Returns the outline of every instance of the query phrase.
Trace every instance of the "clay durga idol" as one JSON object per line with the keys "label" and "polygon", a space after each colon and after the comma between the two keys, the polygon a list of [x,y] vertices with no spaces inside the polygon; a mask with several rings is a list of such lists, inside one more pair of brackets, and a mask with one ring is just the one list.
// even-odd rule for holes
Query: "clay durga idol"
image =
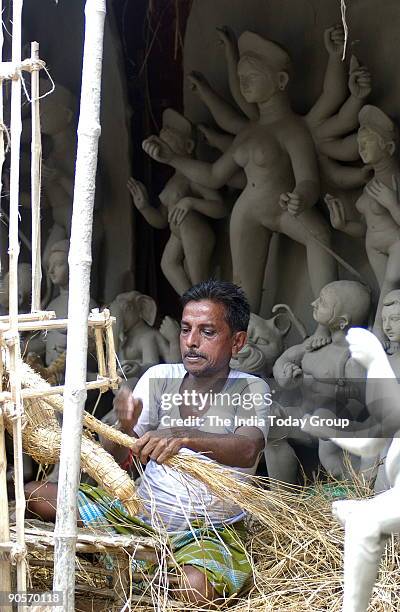
{"label": "clay durga idol", "polygon": [[[365,66],[361,66],[355,56],[351,57],[349,77],[347,74],[346,65],[342,59],[344,43],[344,27],[340,24],[326,29],[324,33],[324,44],[329,56],[321,94],[304,118],[315,144],[323,184],[336,189],[347,189],[364,185],[369,173],[369,169],[346,163],[359,161],[356,133],[351,133],[358,128],[358,113],[371,90],[371,81],[369,73]],[[225,51],[229,86],[233,99],[243,114],[239,113],[214,90],[201,73],[193,72],[188,77],[194,89],[210,111],[217,124],[225,131],[224,135],[218,134],[212,129],[202,126],[201,129],[210,145],[225,151],[234,140],[227,133],[237,135],[250,121],[259,121],[260,113],[256,103],[247,101],[241,91],[240,80],[237,69],[240,58],[238,42],[234,33],[229,27],[217,28],[220,41]]]}
{"label": "clay durga idol", "polygon": [[[251,32],[244,32],[239,39],[240,59],[238,69],[241,93],[247,102],[256,104],[259,112],[259,120],[244,125],[226,152],[213,164],[178,155],[161,138],[153,136],[144,141],[143,148],[156,161],[169,164],[190,180],[217,189],[228,183],[241,169],[246,174],[246,186],[233,207],[230,226],[230,235],[234,281],[242,286],[247,295],[253,312],[259,311],[263,281],[272,232],[282,233],[306,247],[308,269],[312,290],[316,297],[325,285],[336,279],[336,262],[324,247],[330,245],[330,229],[315,206],[320,192],[318,166],[313,141],[303,120],[292,111],[287,91],[290,73],[292,68],[289,56],[280,46]],[[328,331],[319,325],[316,336],[326,343],[329,337]]]}

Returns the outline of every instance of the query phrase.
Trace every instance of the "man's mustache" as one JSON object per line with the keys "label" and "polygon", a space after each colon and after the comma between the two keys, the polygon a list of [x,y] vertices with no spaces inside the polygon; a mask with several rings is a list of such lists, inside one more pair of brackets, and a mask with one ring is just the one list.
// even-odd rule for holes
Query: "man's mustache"
{"label": "man's mustache", "polygon": [[206,359],[206,355],[203,354],[198,352],[193,351],[189,351],[184,353],[184,357],[198,357]]}

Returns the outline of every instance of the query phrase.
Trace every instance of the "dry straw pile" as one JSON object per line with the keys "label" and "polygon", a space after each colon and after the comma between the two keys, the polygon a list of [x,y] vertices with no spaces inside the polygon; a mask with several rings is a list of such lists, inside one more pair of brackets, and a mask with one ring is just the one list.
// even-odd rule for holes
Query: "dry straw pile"
{"label": "dry straw pile", "polygon": [[[321,611],[341,612],[343,562],[343,529],[331,515],[331,504],[322,485],[318,485],[313,489],[302,489],[288,486],[270,491],[258,490],[265,502],[262,523],[257,520],[250,520],[247,548],[253,567],[254,583],[245,594],[220,605],[217,609],[235,612],[317,612]],[[399,539],[391,538],[382,559],[378,580],[375,586],[369,612],[393,612],[400,609],[400,568]],[[207,610],[167,598],[160,598],[159,580],[153,580],[148,582],[144,597],[135,596],[125,609],[143,612],[150,612],[154,610]],[[121,610],[125,606],[107,601],[92,603],[82,600],[76,609]],[[353,491],[354,497],[365,497],[370,492],[359,485]]]}
{"label": "dry straw pile", "polygon": [[[167,462],[170,466],[201,481],[218,496],[240,504],[253,517],[248,542],[248,553],[253,567],[254,583],[246,595],[224,603],[221,607],[236,612],[265,611],[284,612],[325,611],[333,612],[341,610],[343,530],[331,515],[331,500],[326,497],[322,485],[309,492],[296,487],[278,486],[267,479],[242,476],[236,479],[231,470],[214,463],[204,461],[194,456],[178,455]],[[54,411],[62,412],[63,406],[62,398],[56,395],[25,402],[25,424],[23,438],[25,450],[45,464],[58,460],[60,430]],[[82,467],[112,494],[121,499],[134,515],[140,503],[136,496],[133,484],[127,476],[98,444],[85,435],[82,446]],[[374,590],[370,612],[385,612],[400,610],[400,566],[399,541],[392,537],[383,557],[379,577]],[[147,612],[155,609],[170,610],[183,605],[168,598],[164,587],[167,577],[160,575],[161,583],[153,578],[147,586],[146,594],[154,603],[145,603],[139,596],[122,608]],[[86,414],[84,420],[87,427],[124,445],[134,447],[135,441]],[[24,363],[22,378],[24,388],[39,388],[48,385]],[[370,494],[366,488],[356,483],[352,496],[359,498]],[[121,609],[121,604],[115,608],[108,602],[104,609]],[[50,576],[49,563],[44,573]],[[189,611],[190,605],[184,603],[184,609]],[[97,603],[94,609],[100,610],[101,606]]]}

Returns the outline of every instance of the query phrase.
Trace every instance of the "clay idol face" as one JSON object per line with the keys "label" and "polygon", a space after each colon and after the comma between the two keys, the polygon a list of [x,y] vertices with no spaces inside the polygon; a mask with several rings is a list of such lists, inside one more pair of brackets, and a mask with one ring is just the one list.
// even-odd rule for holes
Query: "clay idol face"
{"label": "clay idol face", "polygon": [[382,310],[382,316],[383,330],[385,334],[391,342],[400,342],[400,306],[397,302],[388,306],[384,306]]}
{"label": "clay idol face", "polygon": [[68,285],[68,279],[69,271],[68,264],[67,255],[68,254],[56,251],[50,255],[48,266],[48,273],[51,281],[54,285],[63,287]]}
{"label": "clay idol face", "polygon": [[313,308],[313,317],[316,322],[320,324],[328,326],[331,321],[333,317],[333,302],[331,293],[324,289],[321,292],[319,297],[311,304]]}
{"label": "clay idol face", "polygon": [[357,137],[360,157],[365,164],[373,164],[379,162],[385,154],[385,150],[382,146],[382,140],[380,136],[366,127],[363,127],[359,129]]}
{"label": "clay idol face", "polygon": [[260,103],[268,101],[274,94],[277,90],[277,86],[275,82],[275,72],[265,65],[261,71],[257,66],[258,62],[245,56],[240,60],[238,67],[238,74],[240,82],[240,86],[241,92],[246,101],[250,103]]}

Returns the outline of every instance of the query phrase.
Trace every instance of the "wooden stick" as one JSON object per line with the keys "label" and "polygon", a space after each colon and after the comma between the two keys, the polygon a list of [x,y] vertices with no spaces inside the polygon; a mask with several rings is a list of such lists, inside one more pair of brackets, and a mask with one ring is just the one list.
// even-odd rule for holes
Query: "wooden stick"
{"label": "wooden stick", "polygon": [[[110,317],[110,312],[106,309],[102,312],[104,312],[107,319],[106,324],[106,341],[107,353],[108,373],[111,379],[117,381],[118,379],[116,363],[116,354],[115,350],[114,337],[112,327],[112,317]],[[118,388],[118,384],[114,387],[114,388]]]}
{"label": "wooden stick", "polygon": [[[57,395],[65,393],[65,385],[59,385],[57,386],[51,386],[48,388],[43,387],[42,389],[22,389],[21,396],[23,399],[42,398],[52,395]],[[104,389],[105,391],[111,388],[115,388],[116,383],[118,386],[119,379],[114,380],[106,377],[102,377],[95,381],[86,382],[86,390]],[[0,392],[0,402],[9,402],[12,398],[11,392],[3,391],[5,392]]]}
{"label": "wooden stick", "polygon": [[[17,322],[17,327],[20,332],[33,331],[39,331],[59,329],[67,329],[69,324],[67,319],[41,320],[25,321],[21,318],[20,322]],[[105,323],[104,319],[100,318],[93,319],[89,318],[87,322],[87,326],[93,328],[100,327],[105,327]],[[10,324],[0,322],[0,333],[5,333],[11,328]]]}
{"label": "wooden stick", "polygon": [[[56,315],[54,311],[37,311],[33,313],[26,313],[18,314],[18,322],[38,321],[54,319]],[[5,324],[9,323],[9,315],[0,315],[0,323],[5,323]]]}
{"label": "wooden stick", "polygon": [[103,334],[102,329],[96,327],[94,331],[95,337],[96,349],[98,368],[99,375],[104,377],[107,376],[105,357],[104,348],[103,338]]}
{"label": "wooden stick", "polygon": [[[7,471],[7,462],[5,442],[5,430],[3,412],[0,406],[0,543],[6,542],[10,540],[9,521],[8,499],[6,475]],[[3,92],[3,81],[1,78],[0,83],[0,199],[2,190],[2,170],[5,156],[4,143],[4,131]],[[11,563],[0,554],[0,591],[5,592],[11,591]],[[0,61],[2,60],[3,48],[3,27],[1,22],[0,27]],[[2,352],[0,349],[0,390],[2,390],[3,370],[3,365]],[[2,276],[2,263],[1,258],[3,251],[1,248],[0,257],[0,279]],[[12,608],[11,606],[4,606],[5,612],[11,612]],[[3,2],[0,0],[0,15],[3,11]]]}
{"label": "wooden stick", "polygon": [[[4,120],[3,97],[3,80],[4,79],[0,78],[0,214],[2,208],[1,204],[2,184],[2,172],[5,156],[5,152],[4,133],[5,129]],[[0,61],[2,60],[3,44],[4,40],[3,31],[3,27],[1,23],[0,32]],[[0,280],[3,275],[3,263],[2,258],[3,254],[3,250],[1,247],[0,252]],[[3,4],[2,0],[1,0],[0,5],[0,14],[2,14],[3,8]],[[2,238],[3,232],[0,229]]]}
{"label": "wooden stick", "polygon": [[[12,81],[11,88],[11,123],[10,127],[11,137],[10,188],[9,258],[9,305],[10,327],[14,335],[14,341],[10,347],[10,384],[14,405],[13,434],[14,466],[16,514],[17,543],[21,551],[25,551],[24,526],[25,504],[23,474],[22,435],[21,420],[23,409],[21,398],[21,385],[19,370],[21,360],[18,327],[18,267],[19,245],[18,227],[19,221],[19,179],[20,143],[22,127],[21,114],[21,78]],[[13,0],[12,61],[16,63],[21,63],[21,38],[22,0]],[[26,565],[23,553],[16,557],[17,577],[17,591],[26,591]],[[24,605],[22,610],[26,609]]]}
{"label": "wooden stick", "polygon": [[[8,500],[6,476],[7,468],[7,464],[5,442],[5,431],[3,413],[0,407],[0,592],[6,592],[11,591],[11,566],[9,561],[1,553],[1,545],[10,540],[9,521]],[[4,606],[5,612],[11,612],[11,606]],[[0,377],[2,377],[2,363],[1,365]],[[1,379],[0,384],[1,387]]]}
{"label": "wooden stick", "polygon": [[92,226],[98,150],[98,141],[100,133],[100,101],[104,24],[106,9],[106,0],[87,0],[85,8],[85,34],[77,152],[69,262],[70,277],[69,284],[68,317],[70,321],[67,334],[67,352],[63,420],[56,522],[55,530],[54,569],[53,589],[63,593],[63,611],[75,612],[75,550],[77,534],[76,516],[77,512],[77,494],[79,482],[82,423],[86,391],[87,348],[88,344],[87,321],[89,312]]}
{"label": "wooden stick", "polygon": [[[41,172],[42,149],[41,142],[40,114],[39,105],[39,64],[37,63],[36,68],[32,68],[31,77],[31,106],[32,128],[31,155],[31,200],[32,222],[32,287],[31,312],[41,311],[41,281],[42,277],[41,260],[40,208]],[[34,61],[39,60],[39,44],[36,42],[31,42],[31,57]]]}

